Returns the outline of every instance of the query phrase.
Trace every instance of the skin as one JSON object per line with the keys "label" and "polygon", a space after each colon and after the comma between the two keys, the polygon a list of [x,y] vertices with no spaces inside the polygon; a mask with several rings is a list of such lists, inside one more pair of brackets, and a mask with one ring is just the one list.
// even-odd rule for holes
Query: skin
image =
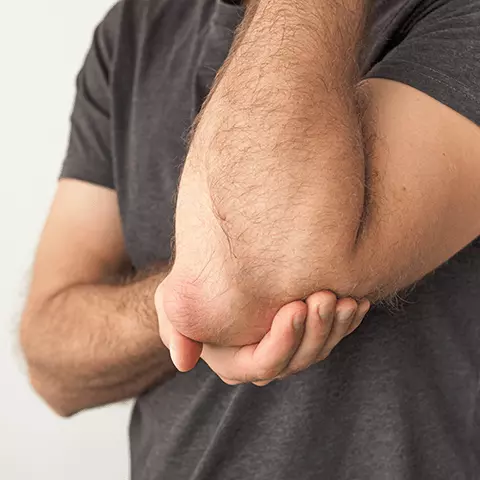
{"label": "skin", "polygon": [[27,361],[32,386],[59,415],[68,416],[81,410],[137,396],[152,385],[166,380],[175,374],[175,369],[159,336],[153,297],[155,289],[166,274],[166,268],[161,266],[156,274],[126,280],[125,272],[129,266],[122,235],[116,195],[113,191],[75,180],[61,180],[37,251],[30,291],[22,318],[20,333],[21,344]]}
{"label": "skin", "polygon": [[[130,266],[124,243],[116,193],[108,189],[76,180],[61,180],[37,250],[31,287],[22,319],[20,333],[22,346],[28,366],[30,380],[34,389],[59,415],[66,417],[86,409],[138,396],[154,385],[166,382],[177,373],[159,334],[159,321],[154,303],[154,292],[167,274],[168,268],[166,264],[134,276],[126,274]],[[288,305],[287,316],[278,316],[287,335],[274,336],[263,356],[265,364],[274,365],[285,363],[284,356],[292,359],[298,366],[299,344],[304,344],[312,327],[294,331],[289,328]],[[345,301],[337,303],[333,294],[327,293],[327,298],[318,300],[323,309],[323,315],[329,326],[338,324],[337,334],[331,337],[329,349],[343,337],[345,322],[337,322],[334,311],[343,308]],[[353,329],[362,319],[357,315],[351,325]],[[189,364],[198,360],[187,355],[185,361]],[[282,352],[277,348],[276,343],[283,346]],[[356,306],[354,300],[349,307]]]}
{"label": "skin", "polygon": [[[115,192],[74,181],[62,181],[37,253],[31,290],[22,321],[21,338],[33,386],[60,415],[70,415],[82,409],[139,395],[152,385],[166,381],[175,371],[164,344],[170,347],[181,370],[190,369],[200,355],[228,383],[252,381],[261,384],[294,372],[323,356],[349,331],[333,312],[341,312],[349,299],[381,300],[431,272],[479,235],[480,134],[475,124],[414,88],[378,78],[361,83],[351,60],[362,33],[363,2],[259,1],[248,8],[246,21],[199,120],[180,184],[176,224],[176,255],[173,269],[167,273],[165,267],[126,281],[123,273],[128,266]],[[334,291],[341,300],[325,299],[332,313],[316,316],[314,312],[328,291]],[[292,328],[297,312],[307,317],[299,329]],[[353,329],[361,320],[359,308],[348,328]],[[360,94],[362,99],[360,110],[354,101]]]}
{"label": "skin", "polygon": [[[199,356],[214,370],[225,383],[232,385],[251,382],[259,386],[264,386],[276,379],[282,379],[306,369],[315,363],[325,360],[340,341],[358,328],[370,306],[368,301],[364,300],[358,304],[351,298],[338,300],[332,292],[325,291],[311,295],[305,303],[300,301],[292,302],[281,308],[274,318],[270,330],[258,343],[240,347],[224,347],[216,345],[195,343],[179,334],[172,326],[164,313],[159,313],[159,322],[162,339],[171,351],[173,361],[180,371],[187,371],[194,367]],[[158,310],[161,311],[163,300],[160,287],[157,293]],[[182,355],[183,351],[188,351],[188,357]]]}
{"label": "skin", "polygon": [[[260,0],[250,7],[233,47],[198,120],[180,184],[176,220],[176,253],[174,266],[157,293],[157,307],[161,313],[169,339],[177,366],[188,368],[181,360],[187,350],[200,355],[222,375],[225,357],[218,364],[210,358],[214,351],[258,344],[270,330],[281,307],[324,290],[334,291],[341,297],[367,298],[374,302],[390,297],[430,273],[474,240],[480,234],[480,162],[480,132],[477,126],[451,109],[412,87],[388,80],[374,79],[362,82],[356,67],[356,52],[364,34],[365,1],[319,2],[312,0]],[[249,377],[238,375],[237,380],[259,380],[259,371]]]}

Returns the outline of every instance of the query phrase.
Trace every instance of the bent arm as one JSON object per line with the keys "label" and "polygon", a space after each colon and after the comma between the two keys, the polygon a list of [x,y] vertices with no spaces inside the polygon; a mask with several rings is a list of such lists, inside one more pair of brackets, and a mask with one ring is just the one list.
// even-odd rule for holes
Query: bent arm
{"label": "bent arm", "polygon": [[134,279],[128,282],[118,280],[127,265],[115,193],[108,189],[72,180],[61,180],[60,185],[38,249],[31,290],[22,320],[21,331],[21,342],[28,364],[32,385],[57,413],[67,416],[84,409],[137,396],[157,382],[165,381],[175,370],[159,337],[154,302],[154,291],[166,274],[166,268],[142,279]]}
{"label": "bent arm", "polygon": [[[413,88],[386,80],[370,80],[361,84],[356,64],[368,2],[364,0],[345,0],[334,2],[261,0],[252,12],[205,110],[193,148],[213,145],[216,155],[207,157],[212,204],[237,256],[281,262],[283,258],[302,264],[289,283],[285,267],[279,279],[308,294],[323,288],[376,300],[412,283],[440,265],[480,234],[480,161],[480,131],[477,126],[452,110]],[[248,227],[244,219],[251,221],[250,230],[257,238],[242,232]],[[256,223],[265,229],[262,236],[255,229]],[[236,190],[230,186],[232,177],[240,187]]]}
{"label": "bent arm", "polygon": [[[169,286],[175,301],[168,314],[191,338],[229,341],[248,325],[266,329],[279,306],[328,288],[343,296],[352,295],[378,301],[426,275],[477,237],[480,231],[480,189],[480,133],[478,127],[452,110],[413,88],[381,79],[362,83],[357,68],[357,52],[362,40],[367,4],[365,0],[324,1],[259,0],[247,13],[247,17],[199,119],[180,185],[176,223],[177,255]],[[207,239],[211,253],[201,257],[188,233],[193,228]]]}

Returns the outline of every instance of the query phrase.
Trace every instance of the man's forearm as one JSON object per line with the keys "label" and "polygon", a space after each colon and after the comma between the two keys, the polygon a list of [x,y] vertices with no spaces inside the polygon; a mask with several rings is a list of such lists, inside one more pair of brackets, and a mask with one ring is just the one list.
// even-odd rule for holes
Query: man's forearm
{"label": "man's forearm", "polygon": [[249,8],[232,50],[200,115],[180,183],[176,222],[176,257],[171,277],[167,280],[165,312],[180,332],[196,340],[240,345],[257,341],[268,331],[276,311],[284,304],[324,289],[332,289],[344,295],[349,293],[349,283],[341,284],[349,269],[361,223],[365,200],[365,160],[360,108],[356,96],[357,72],[356,57],[362,34],[365,12],[364,2],[360,0],[338,2],[311,0],[259,0]]}
{"label": "man's forearm", "polygon": [[68,415],[83,409],[137,396],[154,384],[166,379],[175,371],[168,354],[159,337],[154,302],[155,289],[164,277],[164,273],[123,285],[78,285],[61,292],[41,305],[30,305],[25,312],[22,327],[22,343],[27,358],[32,383],[42,396],[61,414]]}
{"label": "man's forearm", "polygon": [[[366,6],[363,0],[345,0],[341,2],[310,0],[285,1],[260,0],[251,9],[199,122],[189,158],[193,165],[204,165],[214,212],[230,244],[233,256],[244,264],[242,272],[252,264],[252,277],[262,271],[255,263],[255,258],[261,258],[266,278],[259,278],[255,291],[264,286],[271,291],[271,281],[279,281],[278,288],[288,285],[291,298],[331,286],[338,272],[348,268],[359,232],[365,201],[365,144],[362,131],[361,112],[356,87],[358,81],[357,52],[361,40]],[[300,276],[307,271],[312,284]],[[334,258],[336,265],[328,264]]]}

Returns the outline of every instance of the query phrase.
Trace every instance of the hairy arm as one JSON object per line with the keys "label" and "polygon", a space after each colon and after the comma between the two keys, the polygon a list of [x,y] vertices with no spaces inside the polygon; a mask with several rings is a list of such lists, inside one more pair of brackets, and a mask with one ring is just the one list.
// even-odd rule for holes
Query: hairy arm
{"label": "hairy arm", "polygon": [[[366,296],[372,300],[379,300],[414,282],[450,258],[479,234],[480,133],[474,124],[422,93],[393,81],[375,80],[361,83],[356,64],[358,48],[362,40],[367,1],[363,0],[324,1],[308,0],[260,0],[249,9],[234,46],[200,117],[180,186],[177,214],[177,259],[168,284],[175,303],[166,301],[167,314],[194,338],[220,338],[228,343],[233,338],[252,339],[253,335],[239,335],[246,325],[266,328],[261,318],[270,318],[279,305],[328,287],[341,295]],[[192,226],[209,240],[210,255],[200,257],[187,233]],[[207,329],[196,318],[211,319]],[[198,299],[207,299],[201,312]]]}
{"label": "hairy arm", "polygon": [[154,384],[168,379],[175,371],[159,335],[154,300],[154,291],[166,275],[166,268],[160,268],[154,273],[126,281],[119,279],[128,262],[125,253],[115,192],[100,187],[71,180],[62,180],[60,185],[38,249],[31,290],[22,320],[21,331],[21,342],[28,364],[32,385],[57,413],[67,416],[84,409],[137,396]]}

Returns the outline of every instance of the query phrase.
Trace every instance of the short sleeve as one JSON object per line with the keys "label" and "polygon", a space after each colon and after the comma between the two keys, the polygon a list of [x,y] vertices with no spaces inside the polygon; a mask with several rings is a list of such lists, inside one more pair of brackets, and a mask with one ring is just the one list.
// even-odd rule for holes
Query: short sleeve
{"label": "short sleeve", "polygon": [[367,73],[365,78],[384,78],[398,81],[411,86],[427,94],[455,110],[480,126],[480,0],[444,0],[431,3],[432,7],[417,20],[404,39]]}
{"label": "short sleeve", "polygon": [[60,177],[77,179],[114,189],[115,185],[112,164],[111,91],[112,69],[114,60],[116,40],[118,34],[122,5],[121,1],[113,7],[95,30],[92,43],[81,69],[77,77],[76,88],[76,95],[71,118],[71,126],[69,142]]}

